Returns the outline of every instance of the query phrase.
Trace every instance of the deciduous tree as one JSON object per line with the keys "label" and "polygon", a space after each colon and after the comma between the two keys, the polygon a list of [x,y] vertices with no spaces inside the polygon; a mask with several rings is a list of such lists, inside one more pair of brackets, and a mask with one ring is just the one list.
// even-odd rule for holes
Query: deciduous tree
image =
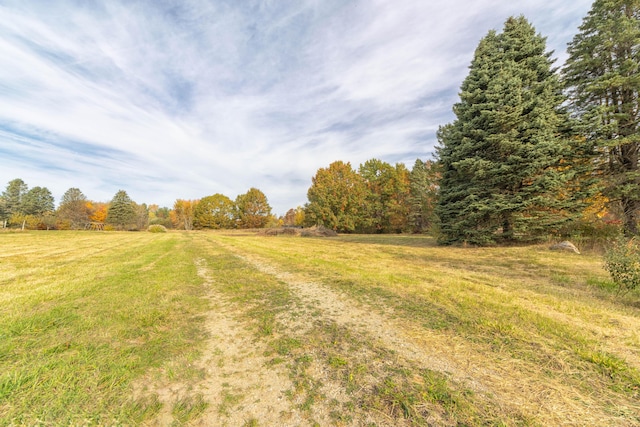
{"label": "deciduous tree", "polygon": [[326,168],[320,168],[312,179],[312,184],[308,191],[307,196],[309,201],[305,210],[305,221],[307,225],[321,225],[342,232],[352,232],[362,225],[362,218],[366,211],[365,207],[366,203],[367,188],[364,180],[351,166],[350,162],[335,161]]}
{"label": "deciduous tree", "polygon": [[251,188],[247,193],[237,196],[235,203],[236,207],[236,215],[237,223],[239,228],[264,228],[271,216],[271,208],[266,197],[263,192],[256,188]]}
{"label": "deciduous tree", "polygon": [[368,232],[386,233],[391,232],[402,232],[408,224],[408,214],[409,176],[406,167],[402,164],[398,164],[394,167],[388,163],[377,159],[371,159],[360,166],[359,173],[366,183],[367,189],[365,208],[361,219],[363,226],[363,231]]}
{"label": "deciduous tree", "polygon": [[217,193],[216,194],[202,198],[195,209],[194,218],[194,224],[197,228],[220,229],[229,229],[234,227],[234,221],[235,205],[233,201],[224,195]]}
{"label": "deciduous tree", "polygon": [[151,204],[153,205],[149,205],[149,225],[159,224],[167,228],[173,227],[170,217],[170,209],[167,207],[160,207],[156,204]]}
{"label": "deciduous tree", "polygon": [[106,219],[109,208],[109,203],[87,201],[86,204],[87,208],[89,211],[89,217],[90,221],[100,223],[105,223]]}
{"label": "deciduous tree", "polygon": [[292,227],[290,226],[300,227],[304,225],[305,213],[303,206],[299,206],[294,209],[293,208],[288,210],[283,219],[283,225]]}
{"label": "deciduous tree", "polygon": [[139,204],[134,202],[135,219],[134,217],[135,228],[138,230],[143,230],[147,228],[149,223],[149,209],[145,203]]}
{"label": "deciduous tree", "polygon": [[87,204],[87,199],[80,189],[76,188],[69,188],[64,194],[59,205],[57,213],[58,220],[62,223],[68,225],[68,228],[75,229],[84,228],[89,221],[90,210]]}
{"label": "deciduous tree", "polygon": [[173,209],[170,214],[173,223],[176,229],[191,230],[193,229],[193,225],[195,210],[199,200],[189,200],[177,199],[174,203]]}
{"label": "deciduous tree", "polygon": [[435,162],[430,160],[424,161],[417,158],[409,176],[410,185],[409,206],[410,211],[409,218],[410,227],[414,233],[423,233],[431,230],[436,219],[435,210],[437,202],[440,175],[438,167]]}

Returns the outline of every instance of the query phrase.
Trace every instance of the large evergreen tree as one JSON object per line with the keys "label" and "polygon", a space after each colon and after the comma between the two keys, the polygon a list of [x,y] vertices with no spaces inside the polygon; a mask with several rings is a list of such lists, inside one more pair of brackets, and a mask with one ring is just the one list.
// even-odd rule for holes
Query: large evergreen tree
{"label": "large evergreen tree", "polygon": [[55,204],[54,203],[54,198],[51,193],[50,190],[45,187],[41,187],[37,186],[30,189],[23,197],[21,203],[21,213],[25,215],[41,216],[42,215],[53,212]]}
{"label": "large evergreen tree", "polygon": [[136,211],[135,204],[124,190],[119,190],[111,201],[107,214],[105,222],[121,230],[130,228],[135,224],[136,216]]}
{"label": "large evergreen tree", "polygon": [[569,47],[569,55],[564,72],[564,81],[569,90],[571,109],[581,120],[583,134],[599,152],[599,165],[606,177],[605,195],[611,200],[619,202],[623,213],[625,234],[638,234],[638,222],[640,218],[640,172],[637,167],[640,149],[640,0],[596,0]]}
{"label": "large evergreen tree", "polygon": [[22,213],[22,204],[23,198],[28,191],[28,185],[21,179],[17,178],[9,182],[5,190],[0,197],[2,204],[3,218],[0,219],[8,220],[13,214],[18,214]]}
{"label": "large evergreen tree", "polygon": [[439,204],[437,210],[441,223],[441,241],[445,243],[466,242],[474,244],[489,244],[504,240],[530,240],[541,236],[563,221],[565,204],[558,195],[566,179],[559,166],[568,146],[557,134],[566,117],[559,111],[562,100],[560,83],[552,68],[550,53],[546,52],[546,41],[523,16],[508,19],[501,34],[492,31],[480,42],[470,67],[469,75],[462,84],[459,103],[454,106],[456,121],[440,129],[438,154],[442,169]]}

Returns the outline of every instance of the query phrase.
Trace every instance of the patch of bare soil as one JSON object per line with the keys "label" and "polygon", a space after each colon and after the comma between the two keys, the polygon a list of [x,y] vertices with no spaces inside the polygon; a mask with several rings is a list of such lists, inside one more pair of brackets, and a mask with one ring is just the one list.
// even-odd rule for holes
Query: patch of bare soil
{"label": "patch of bare soil", "polygon": [[[248,425],[259,420],[259,425],[298,426],[303,424],[303,419],[284,393],[292,387],[286,373],[276,367],[267,367],[268,359],[262,355],[266,349],[265,344],[255,340],[242,324],[235,320],[234,306],[212,290],[210,286],[208,297],[211,301],[211,308],[205,322],[208,337],[202,358],[193,363],[193,368],[202,372],[201,379],[191,382],[178,382],[167,379],[167,375],[162,375],[160,379],[154,380],[148,378],[146,382],[135,387],[134,397],[138,398],[155,394],[163,404],[161,412],[149,425],[168,426],[176,423],[176,416],[172,413],[176,403],[197,397],[208,404],[203,413],[187,423],[191,425],[214,426],[237,426]],[[214,280],[202,261],[197,264],[199,274],[209,286]]]}

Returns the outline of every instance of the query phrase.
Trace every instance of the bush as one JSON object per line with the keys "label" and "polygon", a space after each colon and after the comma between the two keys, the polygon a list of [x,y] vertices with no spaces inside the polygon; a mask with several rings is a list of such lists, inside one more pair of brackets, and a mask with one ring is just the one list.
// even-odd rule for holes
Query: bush
{"label": "bush", "polygon": [[640,243],[637,238],[628,239],[619,238],[608,248],[605,254],[605,268],[609,273],[619,292],[625,293],[640,287]]}
{"label": "bush", "polygon": [[148,231],[154,233],[163,233],[167,232],[167,228],[162,225],[158,224],[153,224],[148,227]]}

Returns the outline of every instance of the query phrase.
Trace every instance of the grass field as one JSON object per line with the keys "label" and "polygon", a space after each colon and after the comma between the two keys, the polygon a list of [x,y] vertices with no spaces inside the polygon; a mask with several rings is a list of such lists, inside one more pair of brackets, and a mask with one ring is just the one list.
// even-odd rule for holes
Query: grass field
{"label": "grass field", "polygon": [[616,295],[597,254],[554,253],[542,246],[498,248],[438,248],[430,237],[345,235],[334,238],[267,237],[237,232],[146,233],[90,232],[0,233],[0,425],[221,425],[238,426],[355,425],[640,426],[640,294]]}

